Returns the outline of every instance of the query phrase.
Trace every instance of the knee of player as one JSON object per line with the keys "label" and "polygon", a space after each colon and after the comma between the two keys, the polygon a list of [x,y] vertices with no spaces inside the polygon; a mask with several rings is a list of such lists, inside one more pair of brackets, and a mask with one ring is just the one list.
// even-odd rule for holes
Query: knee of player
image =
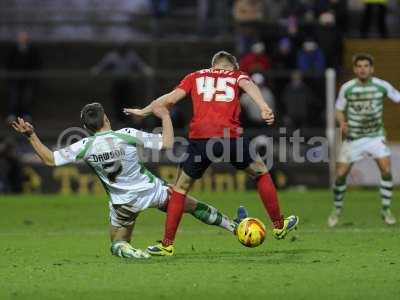
{"label": "knee of player", "polygon": [[195,180],[190,177],[186,175],[181,175],[176,182],[173,187],[173,190],[182,194],[187,194]]}
{"label": "knee of player", "polygon": [[196,206],[197,208],[198,203],[195,199],[189,196],[188,195],[185,199],[185,210],[183,210],[187,213],[192,213],[196,211]]}
{"label": "knee of player", "polygon": [[349,171],[345,170],[338,169],[336,172],[336,183],[339,184],[343,184],[345,183],[347,178],[348,172]]}
{"label": "knee of player", "polygon": [[255,178],[255,179],[264,174],[268,173],[268,170],[264,162],[260,161],[256,161],[249,165],[249,166],[246,170],[246,171],[251,177]]}
{"label": "knee of player", "polygon": [[186,195],[189,192],[190,186],[191,185],[181,184],[178,183],[174,185],[173,188],[174,191],[179,193],[182,194]]}
{"label": "knee of player", "polygon": [[386,181],[390,181],[392,180],[392,176],[390,168],[386,169],[388,170],[382,170],[381,174],[381,178]]}
{"label": "knee of player", "polygon": [[268,174],[268,171],[258,171],[260,172],[256,172],[252,177],[255,181],[258,181],[259,178],[266,174]]}
{"label": "knee of player", "polygon": [[335,182],[336,185],[342,185],[346,184],[346,181],[347,177],[344,173],[344,175],[337,175]]}

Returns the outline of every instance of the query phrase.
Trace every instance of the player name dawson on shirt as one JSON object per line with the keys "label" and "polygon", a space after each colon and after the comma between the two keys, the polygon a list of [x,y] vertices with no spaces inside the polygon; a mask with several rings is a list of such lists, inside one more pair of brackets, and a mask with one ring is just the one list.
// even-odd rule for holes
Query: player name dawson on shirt
{"label": "player name dawson on shirt", "polygon": [[111,151],[99,154],[93,154],[90,156],[90,160],[91,160],[94,162],[101,162],[106,161],[112,159],[119,158],[125,156],[125,152],[123,148],[122,148]]}

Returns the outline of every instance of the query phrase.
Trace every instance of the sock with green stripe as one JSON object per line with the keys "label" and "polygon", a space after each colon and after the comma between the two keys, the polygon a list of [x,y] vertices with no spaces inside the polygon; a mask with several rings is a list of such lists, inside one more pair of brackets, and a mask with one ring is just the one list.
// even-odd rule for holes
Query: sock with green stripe
{"label": "sock with green stripe", "polygon": [[232,220],[223,214],[217,209],[207,204],[200,202],[198,202],[196,208],[191,214],[197,219],[206,224],[211,225],[215,225],[225,229],[233,233],[236,226],[236,225],[233,220]]}
{"label": "sock with green stripe", "polygon": [[343,207],[344,202],[344,198],[347,187],[345,178],[338,178],[335,183],[333,187],[334,199],[334,206],[337,212],[340,213]]}
{"label": "sock with green stripe", "polygon": [[381,177],[380,186],[380,192],[382,204],[382,208],[385,210],[390,208],[391,204],[392,197],[393,183],[391,174],[389,174]]}

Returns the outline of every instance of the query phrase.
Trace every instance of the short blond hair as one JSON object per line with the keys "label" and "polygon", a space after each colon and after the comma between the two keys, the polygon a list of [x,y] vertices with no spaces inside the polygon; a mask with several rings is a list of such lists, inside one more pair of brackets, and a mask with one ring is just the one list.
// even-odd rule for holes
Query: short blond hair
{"label": "short blond hair", "polygon": [[220,61],[225,59],[226,60],[231,64],[233,65],[235,69],[239,69],[239,65],[235,56],[226,51],[220,51],[215,54],[214,55],[211,62],[211,66],[213,67],[219,63]]}

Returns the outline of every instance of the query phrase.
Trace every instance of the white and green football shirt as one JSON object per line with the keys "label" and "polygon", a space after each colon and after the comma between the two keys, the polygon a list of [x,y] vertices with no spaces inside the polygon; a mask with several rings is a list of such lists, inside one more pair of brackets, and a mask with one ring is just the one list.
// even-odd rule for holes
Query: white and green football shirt
{"label": "white and green football shirt", "polygon": [[383,136],[385,135],[383,123],[383,111],[384,99],[387,97],[396,103],[400,102],[400,92],[389,83],[373,76],[367,83],[363,84],[357,79],[350,80],[341,86],[336,103],[336,109],[344,112],[348,125],[348,137],[351,139],[357,139],[365,137],[372,137]]}
{"label": "white and green football shirt", "polygon": [[130,128],[124,128],[117,131],[109,131],[97,133],[93,136],[85,138],[67,147],[54,152],[55,165],[59,166],[74,162],[81,160],[85,161],[98,176],[101,181],[113,204],[126,204],[136,198],[140,193],[153,190],[160,185],[160,180],[152,174],[140,163],[137,150],[137,147],[141,146],[148,149],[161,150],[162,146],[162,136],[159,134],[153,134]]}

